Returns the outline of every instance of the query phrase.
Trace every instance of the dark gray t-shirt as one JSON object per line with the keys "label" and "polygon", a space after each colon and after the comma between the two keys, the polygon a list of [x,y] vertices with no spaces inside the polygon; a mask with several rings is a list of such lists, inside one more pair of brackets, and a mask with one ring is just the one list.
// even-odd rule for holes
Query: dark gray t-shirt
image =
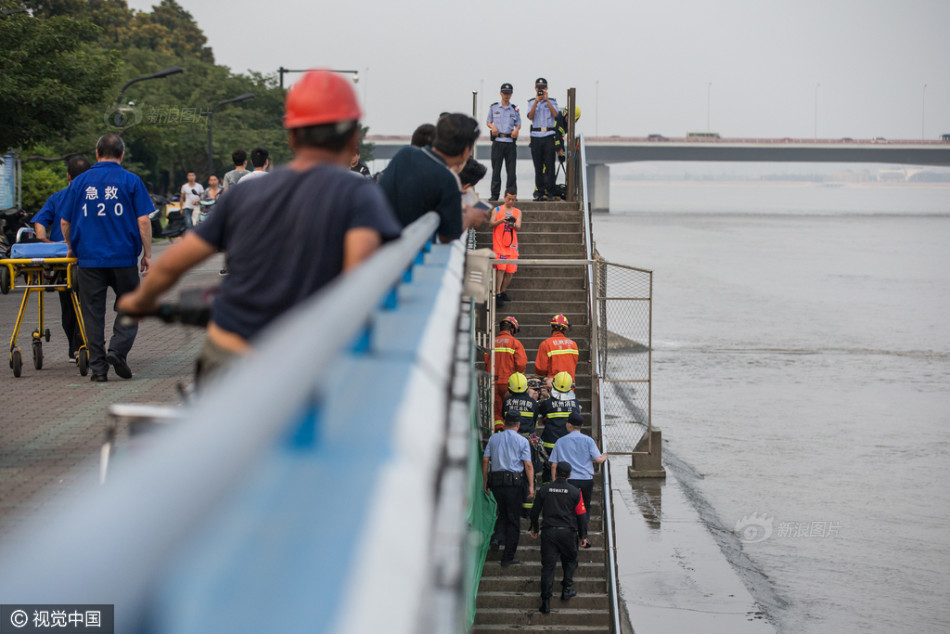
{"label": "dark gray t-shirt", "polygon": [[449,239],[457,239],[463,232],[461,194],[458,179],[449,169],[443,160],[428,147],[424,149],[408,146],[399,150],[381,174],[379,183],[402,225],[407,226],[430,210],[435,211],[441,216],[437,234]]}
{"label": "dark gray t-shirt", "polygon": [[302,172],[284,168],[246,186],[236,187],[222,194],[207,219],[194,229],[197,235],[220,251],[227,251],[229,275],[225,277],[214,302],[211,320],[224,329],[250,340],[279,315],[318,291],[342,271],[344,234],[352,228],[371,228],[379,232],[385,241],[399,236],[401,229],[387,202],[374,182],[337,165],[321,165]]}

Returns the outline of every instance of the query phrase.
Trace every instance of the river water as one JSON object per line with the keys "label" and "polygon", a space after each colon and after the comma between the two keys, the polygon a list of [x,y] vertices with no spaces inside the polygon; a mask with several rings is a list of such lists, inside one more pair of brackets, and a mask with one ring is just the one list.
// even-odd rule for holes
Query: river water
{"label": "river water", "polygon": [[772,588],[752,590],[780,632],[950,632],[950,298],[950,185],[645,182],[612,181],[610,214],[595,215],[595,238],[599,252],[611,261],[655,270],[653,421],[663,432],[667,463],[702,496],[710,529],[736,532],[742,552]]}

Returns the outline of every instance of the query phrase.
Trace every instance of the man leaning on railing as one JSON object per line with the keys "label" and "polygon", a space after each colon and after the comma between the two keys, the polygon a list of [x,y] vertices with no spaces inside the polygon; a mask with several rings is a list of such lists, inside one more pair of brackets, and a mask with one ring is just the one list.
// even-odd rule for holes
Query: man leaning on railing
{"label": "man leaning on railing", "polygon": [[287,94],[285,123],[294,157],[291,162],[251,187],[241,197],[223,196],[208,219],[170,248],[156,262],[138,290],[119,298],[118,309],[133,315],[147,314],[155,310],[157,299],[187,271],[220,250],[228,253],[228,273],[214,302],[206,340],[197,362],[196,381],[201,382],[236,356],[248,352],[255,336],[281,314],[303,301],[339,275],[366,260],[385,241],[400,236],[400,226],[375,183],[348,170],[350,159],[358,148],[360,108],[351,82],[327,70],[309,71]]}

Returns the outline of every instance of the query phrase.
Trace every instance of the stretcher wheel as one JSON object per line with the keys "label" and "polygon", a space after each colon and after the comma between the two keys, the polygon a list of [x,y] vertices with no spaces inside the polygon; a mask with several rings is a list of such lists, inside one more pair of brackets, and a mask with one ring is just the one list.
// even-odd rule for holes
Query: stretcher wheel
{"label": "stretcher wheel", "polygon": [[36,370],[41,370],[43,363],[43,357],[42,342],[38,339],[33,341],[32,349],[33,357],[33,363]]}
{"label": "stretcher wheel", "polygon": [[50,342],[51,335],[50,331],[47,327],[44,332],[44,337],[46,342]]}
{"label": "stretcher wheel", "polygon": [[10,284],[11,280],[9,270],[6,266],[0,266],[0,291],[3,294],[8,294],[10,291]]}
{"label": "stretcher wheel", "polygon": [[15,377],[20,377],[22,368],[22,359],[21,352],[19,348],[15,348],[11,353],[11,368],[13,369],[13,373]]}
{"label": "stretcher wheel", "polygon": [[78,353],[78,365],[81,376],[87,376],[88,372],[89,364],[88,366],[89,358],[89,354],[87,348],[81,348]]}

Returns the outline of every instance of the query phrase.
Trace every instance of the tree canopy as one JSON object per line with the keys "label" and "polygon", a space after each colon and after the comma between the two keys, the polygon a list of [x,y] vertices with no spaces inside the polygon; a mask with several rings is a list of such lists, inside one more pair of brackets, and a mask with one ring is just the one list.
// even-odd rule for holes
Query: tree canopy
{"label": "tree canopy", "polygon": [[[0,16],[0,45],[5,55],[0,67],[0,147],[19,149],[21,156],[63,156],[81,152],[89,157],[98,137],[106,131],[117,131],[116,120],[123,120],[120,130],[127,147],[124,166],[141,176],[151,191],[164,194],[177,190],[188,171],[195,171],[203,183],[208,177],[208,127],[213,105],[249,92],[255,99],[219,107],[213,112],[213,169],[219,177],[232,167],[231,154],[236,149],[268,148],[273,164],[285,163],[292,156],[281,124],[284,97],[276,72],[239,74],[216,63],[206,37],[190,13],[174,0],[161,0],[147,12],[131,10],[125,0],[26,0],[20,5],[11,0],[0,0],[3,10],[26,6],[31,12]],[[67,184],[64,175],[60,184],[49,175],[64,172],[36,162],[24,164],[24,200],[40,200]],[[134,83],[121,93],[121,103],[115,104],[125,83],[173,66],[180,66],[185,72],[160,79]],[[27,187],[40,189],[27,195]]]}

